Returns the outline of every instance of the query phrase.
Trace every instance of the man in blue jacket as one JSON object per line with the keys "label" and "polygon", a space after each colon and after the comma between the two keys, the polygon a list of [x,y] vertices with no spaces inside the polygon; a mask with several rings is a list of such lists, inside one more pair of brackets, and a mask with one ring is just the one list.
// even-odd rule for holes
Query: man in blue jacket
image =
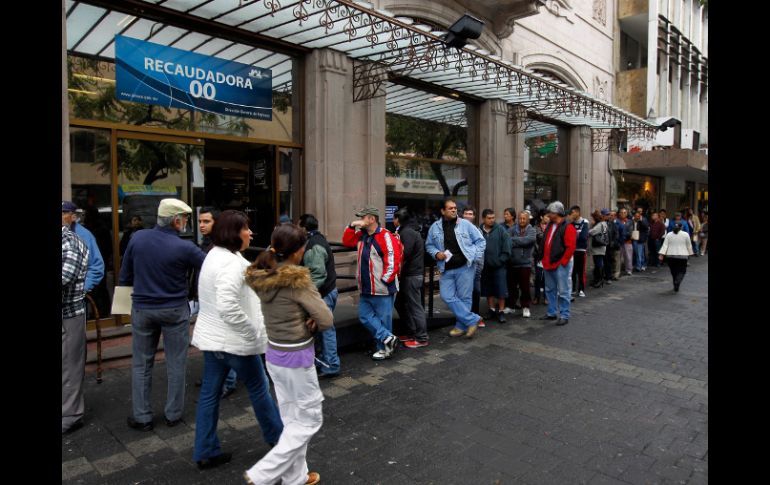
{"label": "man in blue jacket", "polygon": [[475,272],[473,263],[482,259],[486,247],[486,243],[478,228],[466,220],[458,217],[456,202],[450,198],[445,200],[441,210],[442,219],[433,223],[429,229],[426,241],[426,250],[437,262],[437,266],[442,275],[440,281],[440,294],[442,299],[449,307],[456,317],[456,324],[448,335],[455,337],[466,335],[469,339],[474,335],[482,318],[470,310]]}
{"label": "man in blue jacket", "polygon": [[169,198],[161,200],[158,209],[157,225],[153,229],[139,231],[133,235],[124,254],[118,283],[123,286],[133,286],[131,323],[132,327],[132,415],[127,418],[128,427],[142,431],[153,430],[153,414],[150,397],[151,393],[152,371],[160,335],[163,335],[168,377],[168,390],[165,408],[165,422],[167,426],[175,426],[182,421],[185,387],[185,371],[189,340],[190,308],[188,304],[188,274],[193,270],[199,272],[206,254],[192,242],[181,239],[179,235],[188,223],[192,210],[188,205],[177,199]]}

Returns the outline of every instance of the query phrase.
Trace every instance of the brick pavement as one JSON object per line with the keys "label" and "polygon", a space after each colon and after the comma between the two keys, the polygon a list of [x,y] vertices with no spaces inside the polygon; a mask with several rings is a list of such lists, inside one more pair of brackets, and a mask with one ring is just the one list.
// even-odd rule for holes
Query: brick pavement
{"label": "brick pavement", "polygon": [[[311,469],[319,471],[325,484],[422,484],[707,483],[708,463],[708,267],[707,258],[693,259],[679,293],[673,294],[667,267],[632,276],[576,300],[569,325],[561,327],[535,319],[544,314],[544,306],[534,309],[532,320],[515,316],[503,325],[489,323],[473,340],[448,338],[446,329],[431,331],[431,346],[414,350],[401,348],[393,360],[375,363],[360,351],[343,353],[343,377],[323,382],[325,424],[311,443],[308,458]],[[267,452],[243,387],[221,404],[219,429],[223,450],[235,452],[231,464],[201,473],[192,462],[196,389],[192,384],[203,368],[200,354],[189,357],[186,424],[169,429],[156,417],[156,430],[146,434],[126,428],[125,418],[130,409],[130,369],[108,370],[100,386],[88,375],[86,389],[86,427],[62,439],[62,483],[83,484],[156,483],[242,483],[242,472]],[[166,384],[164,363],[157,363],[154,378],[153,407],[161,416]]]}

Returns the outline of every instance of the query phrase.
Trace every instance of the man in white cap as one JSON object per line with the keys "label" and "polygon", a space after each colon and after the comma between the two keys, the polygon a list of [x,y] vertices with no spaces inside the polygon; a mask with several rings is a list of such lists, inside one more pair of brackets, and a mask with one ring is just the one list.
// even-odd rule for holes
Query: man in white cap
{"label": "man in white cap", "polygon": [[544,232],[544,245],[542,262],[545,276],[545,291],[548,302],[547,314],[540,319],[549,320],[557,320],[556,325],[567,325],[570,315],[571,276],[573,265],[573,257],[576,247],[577,233],[574,226],[565,218],[565,210],[562,202],[556,201],[548,205],[547,210],[550,221]]}
{"label": "man in white cap", "polygon": [[152,369],[160,335],[163,335],[168,377],[168,390],[165,408],[165,424],[173,427],[182,421],[185,386],[185,372],[189,338],[190,308],[188,304],[188,275],[191,270],[199,271],[207,254],[190,241],[183,240],[179,236],[188,223],[192,210],[188,205],[178,199],[169,198],[161,200],[158,209],[157,225],[151,230],[137,231],[130,240],[123,259],[118,283],[123,286],[133,286],[131,319],[133,343],[132,388],[132,415],[127,418],[128,427],[142,431],[153,430],[153,413],[150,400],[152,377]]}

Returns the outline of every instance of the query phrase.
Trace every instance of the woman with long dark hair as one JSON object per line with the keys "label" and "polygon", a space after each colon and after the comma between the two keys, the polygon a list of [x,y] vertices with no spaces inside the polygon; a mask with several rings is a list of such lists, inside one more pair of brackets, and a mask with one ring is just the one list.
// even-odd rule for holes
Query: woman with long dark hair
{"label": "woman with long dark hair", "polygon": [[276,446],[244,474],[247,482],[254,485],[272,485],[276,483],[314,485],[320,481],[320,475],[315,472],[308,473],[306,454],[309,441],[321,427],[323,421],[322,408],[323,395],[319,387],[315,364],[314,333],[331,327],[334,317],[311,280],[309,269],[301,266],[306,240],[306,230],[289,223],[276,227],[271,237],[271,244],[246,271],[246,280],[260,298],[268,337],[268,346],[266,356],[268,370],[273,380],[284,429]]}
{"label": "woman with long dark hair", "polygon": [[248,391],[254,412],[266,443],[274,445],[284,429],[279,411],[269,392],[269,386],[260,355],[265,353],[267,337],[258,297],[245,283],[244,272],[250,263],[239,253],[248,247],[252,235],[246,215],[240,211],[228,210],[221,213],[211,233],[212,246],[202,265],[198,282],[198,295],[200,308],[191,343],[201,350],[204,356],[204,369],[197,409],[194,451],[193,457],[200,469],[212,468],[230,461],[232,453],[222,453],[217,435],[217,426],[223,383],[230,370],[234,369]]}

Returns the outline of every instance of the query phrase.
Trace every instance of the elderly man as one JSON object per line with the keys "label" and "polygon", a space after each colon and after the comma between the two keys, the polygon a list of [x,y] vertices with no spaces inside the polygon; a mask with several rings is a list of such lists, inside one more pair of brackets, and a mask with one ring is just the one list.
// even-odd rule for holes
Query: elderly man
{"label": "elderly man", "polygon": [[185,370],[189,340],[190,308],[188,304],[188,275],[192,270],[199,271],[207,254],[191,242],[180,238],[178,233],[183,232],[193,211],[188,205],[178,199],[169,198],[161,200],[158,209],[157,225],[151,230],[138,231],[130,240],[122,264],[118,283],[123,286],[133,286],[131,319],[133,344],[132,393],[133,413],[127,419],[128,427],[147,432],[154,428],[151,401],[152,369],[160,335],[164,338],[168,380],[168,390],[165,408],[165,424],[173,427],[182,421],[185,387]]}
{"label": "elderly man", "polygon": [[471,311],[471,302],[475,272],[473,263],[481,261],[485,252],[486,242],[479,229],[467,220],[458,217],[456,202],[452,198],[444,199],[443,209],[441,209],[442,219],[433,223],[430,227],[426,241],[426,250],[437,262],[437,267],[441,273],[440,286],[440,296],[456,317],[455,327],[448,334],[453,337],[465,336],[471,339],[483,321],[481,317]]}
{"label": "elderly man", "polygon": [[87,263],[89,256],[89,248],[64,222],[61,229],[62,241],[62,434],[71,433],[83,426],[84,403],[82,386],[84,377],[86,350],[86,313],[84,304],[85,290],[85,283],[87,276]]}
{"label": "elderly man", "polygon": [[545,290],[548,303],[547,314],[540,319],[549,320],[557,320],[556,325],[567,325],[570,315],[571,276],[573,265],[573,257],[576,247],[577,233],[574,226],[565,217],[565,210],[562,202],[554,201],[547,208],[550,221],[544,232],[544,246],[542,263],[545,275]]}

